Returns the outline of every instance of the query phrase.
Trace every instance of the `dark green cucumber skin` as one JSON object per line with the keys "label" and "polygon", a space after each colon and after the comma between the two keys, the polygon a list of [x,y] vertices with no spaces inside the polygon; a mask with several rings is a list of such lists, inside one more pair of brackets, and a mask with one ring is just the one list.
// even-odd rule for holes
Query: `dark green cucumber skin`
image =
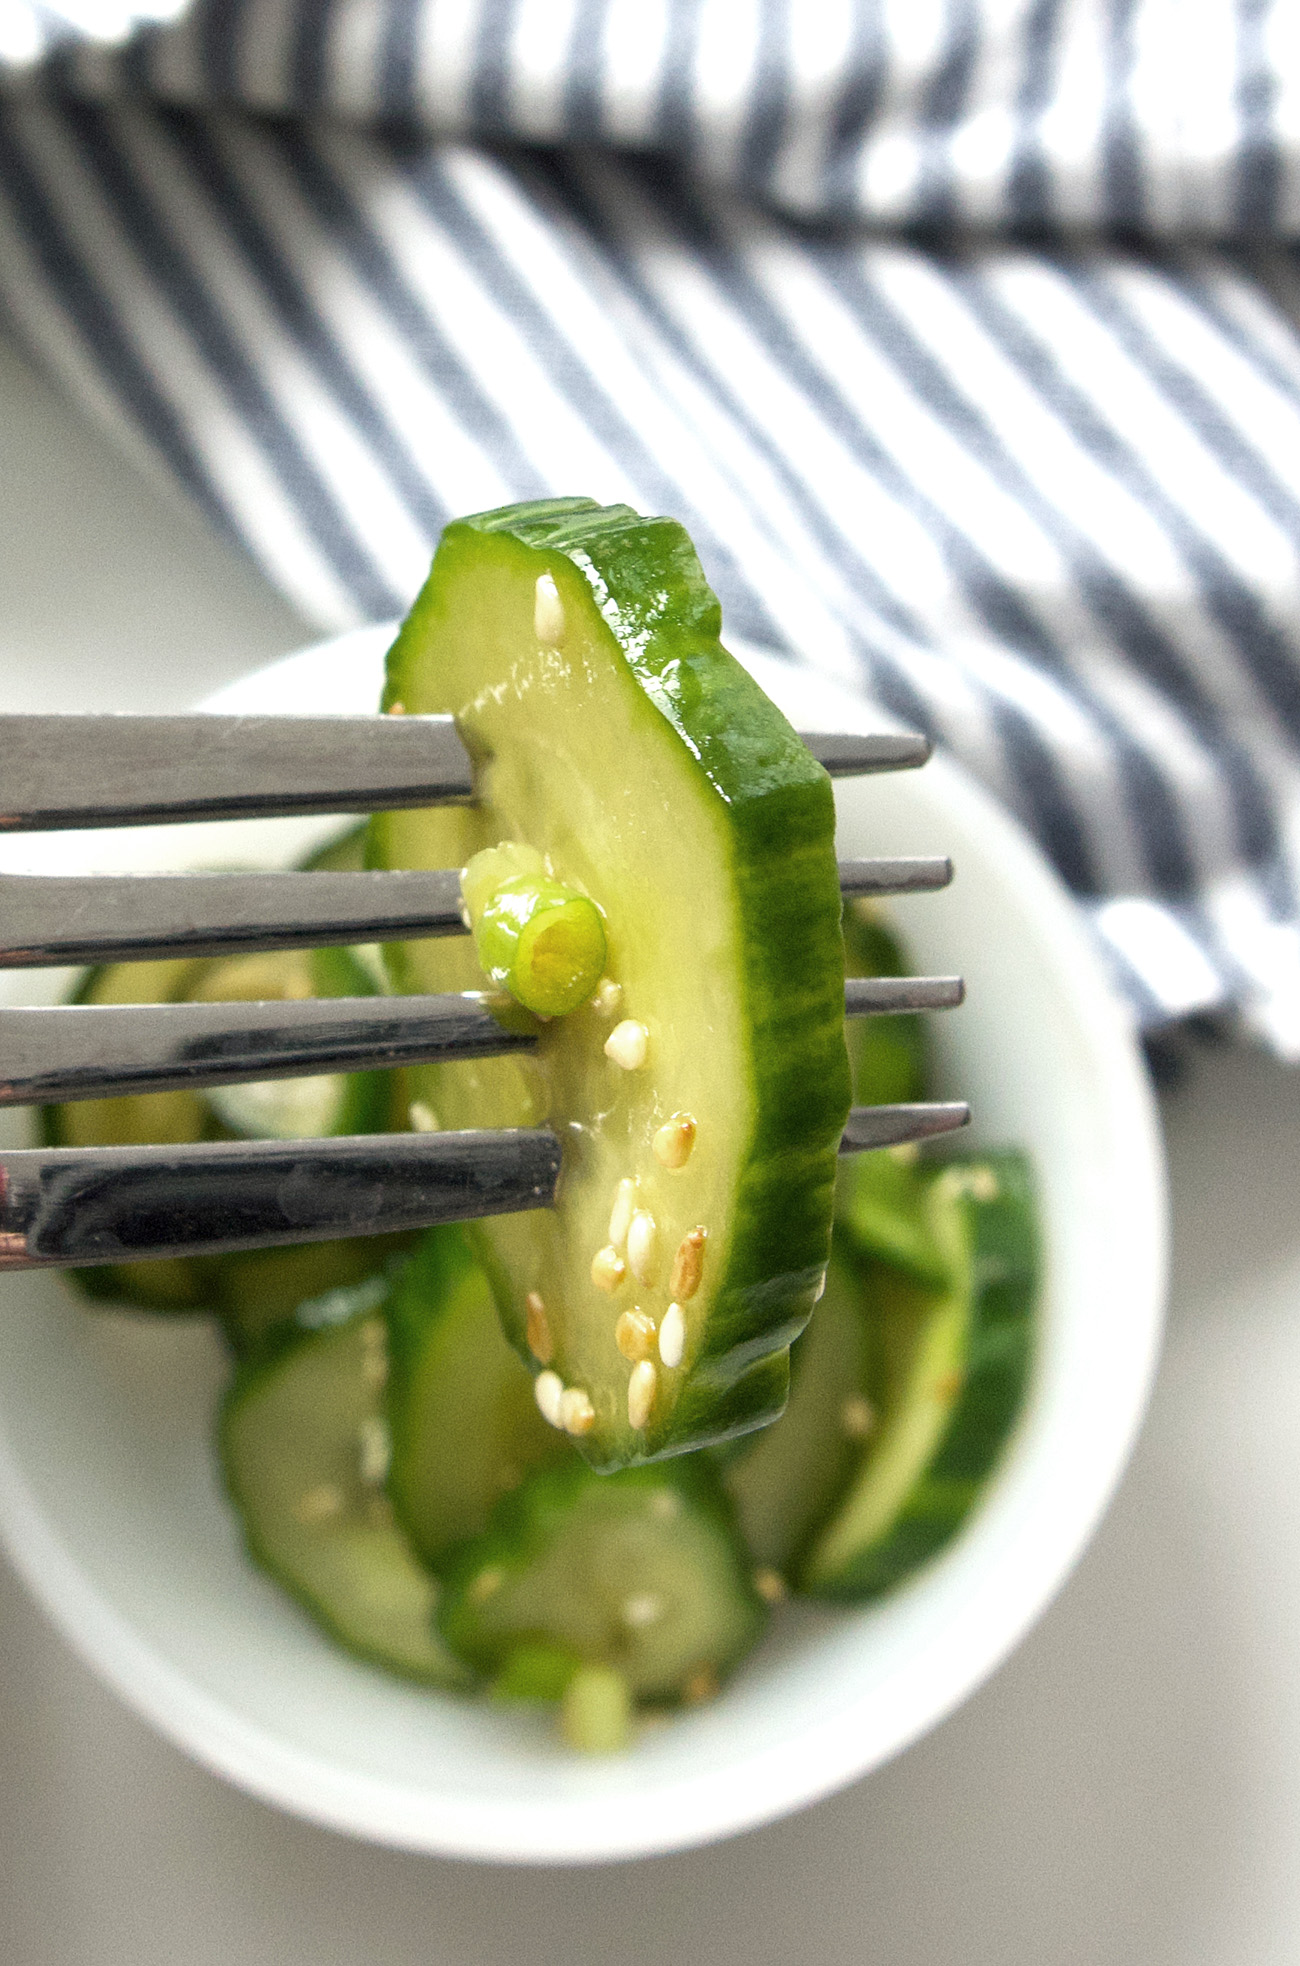
{"label": "dark green cucumber skin", "polygon": [[[726,803],[746,863],[763,869],[764,913],[782,920],[783,932],[747,936],[747,1009],[758,1030],[752,1056],[757,1123],[735,1207],[745,1232],[736,1234],[702,1348],[665,1424],[648,1439],[645,1460],[680,1453],[764,1426],[782,1411],[789,1386],[788,1346],[807,1322],[826,1265],[838,1143],[851,1097],[843,1035],[841,905],[833,853],[835,817],[831,782],[788,725],[773,734],[771,708],[751,678],[720,646],[721,612],[682,526],[583,499],[554,499],[472,516],[446,528],[430,576],[389,653],[384,708],[413,699],[411,681],[424,649],[437,635],[442,592],[467,554],[478,557],[485,534],[515,550],[567,560],[585,579],[626,663]],[[487,1235],[479,1236],[482,1256],[496,1284],[507,1334],[526,1358],[522,1321]],[[801,1004],[800,1030],[766,1009],[782,999]],[[617,1466],[592,1438],[579,1444],[595,1465]],[[757,743],[750,734],[755,720],[768,733]]]}
{"label": "dark green cucumber skin", "polygon": [[[496,1506],[488,1533],[462,1543],[444,1567],[436,1622],[440,1634],[452,1652],[479,1675],[501,1684],[505,1698],[558,1698],[572,1665],[610,1661],[582,1658],[557,1634],[546,1630],[486,1631],[473,1600],[472,1585],[487,1567],[503,1569],[508,1579],[521,1573],[563,1535],[566,1520],[592,1488],[609,1494],[668,1489],[712,1531],[716,1556],[700,1588],[726,1593],[735,1628],[725,1651],[693,1665],[705,1665],[721,1680],[757,1642],[767,1623],[770,1610],[757,1592],[732,1508],[705,1456],[676,1459],[671,1468],[642,1466],[599,1475],[576,1456],[570,1464],[541,1471]],[[638,1693],[649,1704],[675,1706],[688,1692],[683,1686],[674,1692]],[[522,1650],[529,1669],[521,1672],[510,1664]]]}
{"label": "dark green cucumber skin", "polygon": [[802,1593],[833,1601],[862,1602],[893,1589],[939,1554],[965,1525],[1004,1454],[1022,1411],[1033,1360],[1033,1337],[1041,1262],[1032,1171],[1024,1154],[1003,1151],[950,1161],[945,1168],[987,1167],[995,1171],[999,1192],[993,1201],[963,1200],[969,1237],[972,1320],[963,1386],[940,1444],[889,1530],[831,1579],[819,1579],[814,1590],[799,1582]]}
{"label": "dark green cucumber skin", "polygon": [[[431,1536],[426,1513],[420,1507],[419,1482],[427,1477],[420,1450],[420,1431],[429,1425],[425,1407],[430,1371],[454,1371],[458,1361],[445,1353],[448,1321],[465,1317],[468,1292],[488,1298],[489,1286],[463,1232],[455,1226],[429,1230],[407,1261],[393,1265],[383,1305],[389,1336],[388,1418],[393,1449],[387,1486],[398,1522],[418,1556],[434,1570],[440,1571],[453,1543],[484,1532],[502,1490],[482,1494],[477,1511],[468,1508],[472,1497],[460,1493],[460,1534]],[[529,1374],[500,1336],[496,1314],[489,1298],[484,1307],[504,1370],[492,1386],[464,1389],[477,1405],[488,1393],[492,1411],[475,1416],[510,1429],[510,1453],[516,1483],[537,1467],[575,1460],[575,1450],[566,1436],[550,1428],[536,1410]]]}

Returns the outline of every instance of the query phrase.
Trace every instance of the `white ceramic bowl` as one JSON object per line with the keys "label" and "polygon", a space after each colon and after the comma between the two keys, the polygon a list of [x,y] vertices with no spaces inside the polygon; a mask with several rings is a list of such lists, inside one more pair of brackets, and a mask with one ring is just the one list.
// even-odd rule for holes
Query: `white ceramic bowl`
{"label": "white ceramic bowl", "polygon": [[[1165,1193],[1153,1107],[1127,1022],[1059,884],[1016,826],[952,766],[937,760],[922,772],[846,785],[840,802],[842,853],[951,851],[960,874],[950,891],[898,905],[920,963],[968,978],[967,1006],[936,1021],[943,1089],[970,1097],[979,1139],[1027,1146],[1040,1178],[1048,1260],[1041,1337],[1027,1411],[1011,1451],[970,1527],[938,1561],[887,1601],[856,1611],[792,1610],[715,1704],[646,1733],[623,1759],[584,1762],[561,1751],[546,1720],[416,1691],[342,1657],[245,1559],[213,1465],[211,1418],[224,1370],[218,1343],[204,1324],[84,1312],[51,1272],[0,1279],[0,1535],[31,1588],[80,1655],[156,1727],[201,1761],[267,1801],[361,1837],[418,1850],[504,1861],[563,1862],[621,1858],[698,1844],[789,1812],[877,1767],[950,1712],[1007,1654],[1063,1581],[1106,1505],[1139,1425],[1156,1353],[1165,1272]],[[55,868],[208,864],[295,852],[312,829],[269,824],[9,841],[4,865]],[[225,692],[213,708],[365,710],[375,703],[384,631],[368,631],[282,662]],[[804,728],[866,728],[865,706],[837,690],[755,657],[762,682]],[[35,1000],[30,978],[8,978],[10,1000]]]}

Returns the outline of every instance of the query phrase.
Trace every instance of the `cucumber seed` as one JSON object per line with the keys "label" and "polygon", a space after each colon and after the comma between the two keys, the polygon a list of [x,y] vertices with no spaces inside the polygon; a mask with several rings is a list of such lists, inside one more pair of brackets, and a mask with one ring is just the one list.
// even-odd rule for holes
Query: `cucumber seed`
{"label": "cucumber seed", "polygon": [[705,1245],[708,1232],[701,1226],[697,1226],[684,1237],[675,1255],[670,1283],[672,1298],[679,1302],[688,1301],[698,1291],[702,1277]]}
{"label": "cucumber seed", "polygon": [[652,1151],[661,1165],[670,1170],[677,1170],[683,1167],[690,1158],[695,1142],[696,1122],[690,1114],[678,1111],[655,1132],[652,1141]]}
{"label": "cucumber seed", "polygon": [[675,1369],[680,1365],[684,1351],[685,1333],[685,1318],[679,1302],[671,1302],[664,1316],[659,1331],[658,1348],[661,1361],[666,1368]]}
{"label": "cucumber seed", "polygon": [[649,1031],[644,1024],[632,1019],[625,1019],[615,1026],[604,1046],[605,1055],[623,1069],[631,1071],[641,1069],[646,1062]]}
{"label": "cucumber seed", "polygon": [[621,1007],[623,994],[621,986],[611,978],[605,977],[600,982],[591,1000],[591,1006],[598,1016],[608,1019],[613,1018]]}
{"label": "cucumber seed", "polygon": [[527,1294],[525,1302],[526,1314],[526,1340],[532,1355],[543,1365],[548,1365],[554,1354],[554,1341],[544,1301],[539,1292],[532,1291]]}
{"label": "cucumber seed", "polygon": [[651,1592],[643,1592],[634,1595],[625,1600],[621,1608],[622,1623],[632,1630],[643,1629],[663,1618],[664,1604],[661,1597]]}
{"label": "cucumber seed", "polygon": [[596,1252],[591,1264],[591,1278],[596,1287],[610,1294],[616,1292],[625,1278],[627,1266],[623,1259],[610,1244]]}
{"label": "cucumber seed", "polygon": [[627,1233],[627,1260],[637,1280],[646,1286],[653,1283],[656,1271],[657,1229],[653,1215],[645,1210],[636,1210],[632,1216]]}
{"label": "cucumber seed", "polygon": [[873,1429],[876,1416],[871,1404],[863,1395],[852,1395],[844,1400],[840,1415],[841,1429],[848,1438],[856,1440],[865,1439]]}
{"label": "cucumber seed", "polygon": [[595,1422],[595,1410],[588,1395],[583,1389],[570,1387],[563,1391],[560,1403],[561,1422],[565,1431],[572,1436],[581,1436],[590,1432]]}
{"label": "cucumber seed", "polygon": [[657,1389],[657,1374],[654,1365],[648,1359],[635,1364],[629,1379],[627,1398],[627,1405],[629,1425],[635,1430],[642,1430],[647,1425]]}
{"label": "cucumber seed", "polygon": [[367,1416],[360,1424],[358,1431],[358,1458],[360,1479],[366,1486],[375,1487],[381,1486],[388,1472],[391,1455],[391,1443],[388,1428],[379,1416]]}
{"label": "cucumber seed", "polygon": [[294,1506],[293,1514],[300,1523],[309,1527],[325,1522],[341,1513],[344,1506],[343,1496],[338,1488],[331,1484],[323,1484],[305,1492]]}
{"label": "cucumber seed", "polygon": [[561,1406],[564,1392],[563,1382],[555,1371],[546,1370],[538,1374],[534,1382],[534,1394],[537,1406],[545,1420],[553,1427],[562,1428]]}
{"label": "cucumber seed", "polygon": [[636,1182],[626,1177],[619,1181],[609,1223],[609,1243],[617,1248],[625,1243],[635,1208]]}
{"label": "cucumber seed", "polygon": [[615,1327],[615,1342],[621,1356],[634,1363],[650,1358],[655,1338],[655,1325],[653,1319],[638,1308],[621,1313]]}
{"label": "cucumber seed", "polygon": [[537,640],[545,645],[554,647],[563,641],[565,630],[565,609],[552,575],[547,571],[538,577],[535,588],[534,615],[534,629]]}

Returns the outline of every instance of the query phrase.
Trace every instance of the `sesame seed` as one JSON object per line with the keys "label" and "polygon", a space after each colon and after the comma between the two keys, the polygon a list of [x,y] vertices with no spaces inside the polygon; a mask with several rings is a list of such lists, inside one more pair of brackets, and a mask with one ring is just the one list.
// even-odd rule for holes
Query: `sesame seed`
{"label": "sesame seed", "polygon": [[824,1268],[819,1278],[815,1291],[813,1301],[814,1305],[822,1300],[826,1289],[827,1279],[827,1272]]}
{"label": "sesame seed", "polygon": [[768,1604],[775,1604],[784,1600],[788,1594],[788,1588],[784,1579],[779,1572],[771,1568],[763,1567],[754,1571],[753,1582],[758,1593]]}
{"label": "sesame seed", "polygon": [[420,1133],[430,1133],[440,1131],[440,1123],[432,1108],[422,1100],[411,1101],[408,1110],[408,1117],[413,1130]]}
{"label": "sesame seed", "polygon": [[595,1410],[588,1395],[583,1389],[570,1387],[564,1390],[560,1404],[561,1421],[565,1431],[573,1436],[582,1436],[590,1432],[595,1422]]}
{"label": "sesame seed", "polygon": [[467,1595],[473,1603],[482,1603],[498,1592],[505,1580],[505,1572],[498,1566],[492,1566],[479,1573],[468,1587]]}
{"label": "sesame seed", "polygon": [[663,1616],[664,1606],[662,1598],[652,1592],[636,1593],[624,1601],[621,1610],[622,1621],[630,1629],[642,1629],[656,1622]]}
{"label": "sesame seed", "polygon": [[975,1165],[968,1169],[969,1189],[972,1198],[981,1203],[992,1203],[998,1199],[1000,1190],[998,1178],[993,1169],[986,1165]]}
{"label": "sesame seed", "polygon": [[323,1484],[305,1492],[294,1506],[293,1512],[297,1520],[305,1526],[313,1526],[328,1520],[342,1512],[344,1505],[343,1495],[337,1487],[331,1484]]}
{"label": "sesame seed", "polygon": [[630,1071],[640,1069],[646,1062],[648,1043],[648,1029],[644,1024],[632,1019],[625,1019],[615,1026],[604,1046],[605,1055],[623,1069]]}
{"label": "sesame seed", "polygon": [[647,1359],[634,1365],[628,1384],[627,1405],[629,1425],[635,1430],[642,1430],[647,1425],[657,1389],[657,1374],[654,1365]]}
{"label": "sesame seed", "polygon": [[553,1371],[546,1370],[538,1374],[534,1382],[534,1397],[541,1414],[552,1427],[561,1428],[563,1424],[561,1409],[564,1387],[559,1375]]}
{"label": "sesame seed", "polygon": [[842,1404],[840,1415],[841,1429],[848,1438],[858,1440],[865,1439],[873,1429],[876,1417],[874,1409],[867,1399],[860,1394],[847,1397]]}
{"label": "sesame seed", "polygon": [[710,1665],[704,1665],[697,1669],[687,1680],[683,1688],[683,1697],[686,1703],[692,1705],[702,1704],[715,1697],[720,1689],[716,1670]]}
{"label": "sesame seed", "polygon": [[367,1416],[358,1427],[358,1454],[360,1478],[366,1486],[379,1487],[387,1475],[391,1454],[391,1442],[387,1426],[379,1416]]}
{"label": "sesame seed", "polygon": [[893,1159],[905,1165],[915,1164],[919,1158],[919,1145],[914,1141],[897,1143],[885,1149]]}
{"label": "sesame seed", "polygon": [[549,646],[556,646],[563,640],[565,629],[565,610],[553,577],[548,571],[540,575],[536,581],[534,607],[534,631],[538,641]]}
{"label": "sesame seed", "polygon": [[398,716],[405,714],[405,704],[400,700],[394,700],[391,704],[387,706],[386,714]]}
{"label": "sesame seed", "polygon": [[653,1348],[655,1337],[655,1321],[640,1309],[633,1309],[622,1313],[615,1326],[615,1341],[620,1354],[626,1359],[634,1363],[648,1358]]}
{"label": "sesame seed", "polygon": [[661,1361],[666,1368],[675,1369],[681,1364],[685,1341],[685,1317],[679,1302],[671,1302],[664,1316],[659,1331],[658,1348]]}
{"label": "sesame seed", "polygon": [[635,1208],[636,1182],[626,1177],[619,1181],[609,1223],[609,1243],[616,1247],[621,1246],[626,1240]]}
{"label": "sesame seed", "polygon": [[648,1510],[652,1518],[658,1521],[672,1521],[679,1515],[681,1506],[680,1499],[674,1490],[667,1488],[655,1489],[649,1499]]}
{"label": "sesame seed", "polygon": [[693,1150],[697,1128],[695,1119],[688,1113],[680,1112],[675,1114],[656,1131],[652,1139],[652,1151],[661,1165],[670,1170],[678,1170],[686,1164]]}
{"label": "sesame seed", "polygon": [[942,1375],[935,1384],[934,1391],[936,1398],[945,1405],[954,1403],[963,1388],[964,1378],[960,1370],[952,1369]]}
{"label": "sesame seed", "polygon": [[623,995],[622,987],[610,977],[602,978],[591,1000],[591,1006],[598,1015],[607,1019],[614,1017],[621,1007]]}
{"label": "sesame seed", "polygon": [[656,1271],[657,1227],[653,1215],[647,1210],[638,1210],[633,1213],[627,1234],[627,1258],[633,1274],[640,1283],[648,1285],[653,1283]]}
{"label": "sesame seed", "polygon": [[532,1291],[527,1294],[525,1302],[526,1318],[526,1340],[532,1355],[543,1365],[549,1364],[554,1354],[554,1341],[544,1301],[539,1292]]}
{"label": "sesame seed", "polygon": [[608,1245],[596,1252],[591,1264],[591,1278],[596,1287],[610,1294],[616,1292],[626,1276],[627,1266],[623,1259],[612,1246]]}
{"label": "sesame seed", "polygon": [[675,1255],[670,1284],[672,1299],[682,1302],[688,1301],[699,1289],[702,1276],[707,1231],[701,1226],[697,1226],[684,1237]]}

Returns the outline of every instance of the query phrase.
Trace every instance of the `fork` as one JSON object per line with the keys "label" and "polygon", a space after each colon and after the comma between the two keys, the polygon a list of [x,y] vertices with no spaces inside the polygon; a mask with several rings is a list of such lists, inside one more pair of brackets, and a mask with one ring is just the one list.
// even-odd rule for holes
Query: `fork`
{"label": "fork", "polygon": [[[544,1128],[129,1147],[25,1149],[0,1152],[0,1269],[115,1263],[381,1233],[545,1206],[553,1201],[562,1158],[557,1135]],[[0,833],[291,815],[368,812],[473,802],[473,765],[450,717],[236,717],[0,715]],[[500,993],[294,1001],[0,1009],[0,1105],[19,1106],[494,1055],[533,1047],[537,1027]],[[0,875],[0,969],[225,954],[466,934],[457,870],[111,876]],[[962,1101],[853,1108],[840,1143],[842,1153],[905,1143],[957,1129],[970,1118]],[[915,767],[930,755],[923,736],[805,733],[802,740],[834,778]],[[947,1008],[963,1001],[958,977],[850,979],[844,1009],[852,1016]],[[838,868],[845,897],[939,890],[952,878],[945,857],[844,860]]]}

